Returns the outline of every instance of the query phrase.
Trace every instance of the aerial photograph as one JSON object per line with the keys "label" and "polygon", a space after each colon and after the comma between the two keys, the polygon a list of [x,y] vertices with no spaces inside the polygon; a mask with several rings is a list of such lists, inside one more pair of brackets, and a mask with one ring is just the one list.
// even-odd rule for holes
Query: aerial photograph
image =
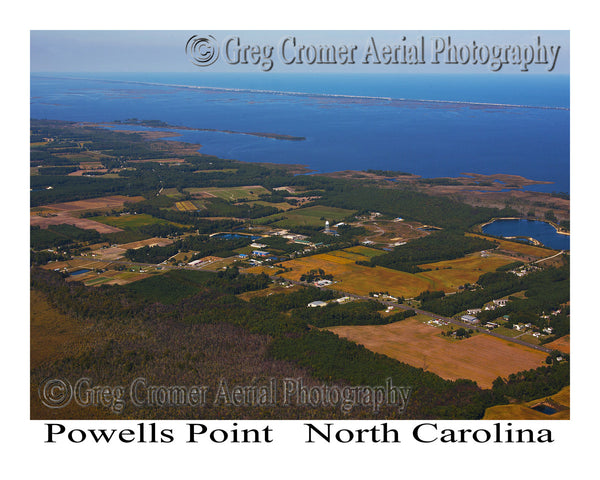
{"label": "aerial photograph", "polygon": [[30,30],[30,419],[35,420],[404,420],[570,420],[570,39],[568,31],[317,31]]}

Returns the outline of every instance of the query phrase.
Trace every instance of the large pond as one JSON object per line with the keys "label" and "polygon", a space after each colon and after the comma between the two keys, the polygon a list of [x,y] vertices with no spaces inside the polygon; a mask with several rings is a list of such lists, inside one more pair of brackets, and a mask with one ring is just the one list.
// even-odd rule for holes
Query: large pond
{"label": "large pond", "polygon": [[519,219],[499,219],[482,227],[483,233],[503,237],[530,237],[537,240],[546,246],[558,250],[570,250],[570,237],[567,235],[559,234],[551,224],[545,222]]}

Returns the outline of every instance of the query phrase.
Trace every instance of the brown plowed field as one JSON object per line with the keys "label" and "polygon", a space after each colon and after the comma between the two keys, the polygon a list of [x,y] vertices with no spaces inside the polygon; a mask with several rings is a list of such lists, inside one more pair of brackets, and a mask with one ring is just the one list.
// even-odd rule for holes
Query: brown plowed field
{"label": "brown plowed field", "polygon": [[480,387],[489,388],[498,376],[505,378],[511,373],[543,366],[547,354],[524,346],[483,334],[477,335],[465,340],[454,340],[440,337],[441,329],[423,323],[424,316],[418,316],[388,325],[366,326],[346,326],[327,328],[338,335],[363,345],[367,348],[416,367],[430,371],[444,378],[452,380],[463,378],[475,381]]}

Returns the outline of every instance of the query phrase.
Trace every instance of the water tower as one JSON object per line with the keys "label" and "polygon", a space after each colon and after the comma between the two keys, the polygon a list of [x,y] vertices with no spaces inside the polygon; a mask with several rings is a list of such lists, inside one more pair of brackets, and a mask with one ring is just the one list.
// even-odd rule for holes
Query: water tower
{"label": "water tower", "polygon": [[329,225],[329,221],[325,221],[325,233],[329,233],[330,231]]}

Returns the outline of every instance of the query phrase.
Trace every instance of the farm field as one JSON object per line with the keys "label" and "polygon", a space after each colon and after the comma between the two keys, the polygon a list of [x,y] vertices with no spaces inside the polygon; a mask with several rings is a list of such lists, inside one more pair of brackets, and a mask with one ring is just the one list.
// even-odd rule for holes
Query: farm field
{"label": "farm field", "polygon": [[145,246],[166,246],[171,244],[175,241],[167,238],[153,237],[152,238],[105,248],[99,248],[92,250],[91,255],[96,259],[108,261],[113,261],[123,257],[127,249],[136,249]]}
{"label": "farm field", "polygon": [[41,228],[46,229],[51,225],[55,225],[68,224],[82,229],[95,230],[99,233],[113,233],[122,231],[122,229],[109,225],[104,224],[88,218],[81,218],[73,217],[70,212],[61,211],[48,216],[30,215],[30,226],[38,226]]}
{"label": "farm field", "polygon": [[475,283],[482,274],[495,271],[498,267],[509,264],[516,261],[515,258],[505,255],[490,254],[488,257],[481,257],[480,253],[474,253],[461,258],[452,260],[419,265],[423,269],[431,269],[431,271],[414,274],[419,277],[434,282],[434,290],[442,290],[446,292],[456,291],[460,285],[467,283]]}
{"label": "farm field", "polygon": [[314,206],[288,211],[283,214],[276,214],[262,218],[253,222],[259,224],[269,223],[278,227],[286,228],[296,226],[321,226],[325,227],[325,220],[329,221],[331,225],[342,220],[346,217],[354,213],[356,211],[334,207],[329,207],[316,205]]}
{"label": "farm field", "polygon": [[45,265],[42,268],[49,270],[57,270],[55,269],[70,271],[68,272],[75,271],[81,269],[104,269],[111,263],[107,261],[100,261],[95,259],[79,258],[75,258],[73,259],[64,261],[52,262]]}
{"label": "farm field", "polygon": [[110,270],[100,274],[88,275],[83,281],[86,286],[113,285],[123,285],[147,278],[151,274],[138,272]]}
{"label": "farm field", "polygon": [[276,203],[268,202],[258,200],[260,201],[253,201],[247,202],[247,204],[252,205],[269,206],[277,208],[285,211],[290,210],[296,208],[296,207],[286,202]]}
{"label": "farm field", "polygon": [[547,401],[547,398],[536,399],[522,404],[500,405],[494,406],[487,409],[483,418],[485,420],[566,420],[570,418],[570,386],[567,386],[554,395],[550,397],[552,403],[558,404],[566,408],[550,415],[534,410],[531,407]]}
{"label": "farm field", "polygon": [[531,257],[542,258],[550,256],[559,253],[555,250],[547,249],[512,241],[494,238],[484,236],[470,233],[465,234],[467,235],[487,239],[500,243],[499,249],[511,252],[519,253],[519,254]]}
{"label": "farm field", "polygon": [[194,196],[205,197],[216,197],[231,201],[235,201],[243,199],[252,200],[258,200],[260,195],[271,193],[267,189],[261,186],[241,186],[239,187],[221,187],[199,188],[187,188],[184,190]]}
{"label": "farm field", "polygon": [[272,265],[262,265],[258,266],[252,267],[249,268],[244,270],[244,273],[259,274],[264,273],[270,276],[274,275],[280,268],[276,267]]}
{"label": "farm field", "polygon": [[355,246],[344,249],[344,251],[361,255],[368,258],[372,258],[386,253],[385,251],[364,246]]}
{"label": "farm field", "polygon": [[33,208],[30,211],[30,225],[42,228],[48,228],[49,225],[55,225],[66,224],[75,226],[79,228],[98,231],[100,233],[113,233],[123,231],[118,226],[106,224],[101,222],[96,218],[92,219],[88,218],[78,218],[77,215],[84,211],[91,211],[98,210],[102,211],[120,208],[127,202],[138,202],[145,198],[140,196],[134,197],[128,197],[120,195],[116,195],[70,202],[51,204]]}
{"label": "farm field", "polygon": [[387,291],[393,296],[413,297],[426,290],[431,290],[433,282],[420,278],[415,275],[378,266],[373,268],[356,264],[355,260],[368,260],[366,256],[341,250],[282,262],[282,266],[293,269],[280,275],[297,282],[303,274],[313,270],[323,269],[326,274],[332,274],[335,282],[331,288],[359,295],[367,295],[373,291]]}
{"label": "farm field", "polygon": [[176,188],[164,188],[160,193],[161,195],[166,196],[172,198],[181,198],[185,196]]}
{"label": "farm field", "polygon": [[367,326],[340,326],[327,329],[342,337],[363,345],[374,352],[383,354],[400,361],[432,372],[444,378],[454,380],[461,378],[473,380],[482,388],[491,388],[493,381],[499,376],[506,377],[511,373],[538,367],[543,365],[547,354],[516,344],[483,334],[462,340],[449,340],[440,336],[441,329],[422,323],[425,317],[418,315],[405,320],[387,325]]}
{"label": "farm field", "polygon": [[545,345],[547,348],[554,349],[567,354],[570,354],[570,335],[566,335]]}
{"label": "farm field", "polygon": [[182,201],[180,202],[176,202],[175,206],[176,206],[177,210],[182,211],[196,211],[197,207],[190,201]]}
{"label": "farm field", "polygon": [[130,197],[119,195],[115,195],[82,200],[70,202],[66,202],[47,205],[43,206],[48,209],[73,212],[74,211],[93,210],[110,209],[122,207],[127,202],[134,203],[144,200],[144,197],[140,196]]}
{"label": "farm field", "polygon": [[113,226],[122,229],[133,229],[148,225],[161,224],[159,225],[168,224],[172,224],[172,222],[153,217],[147,214],[139,214],[135,215],[129,214],[131,215],[112,216],[94,217],[97,222]]}

